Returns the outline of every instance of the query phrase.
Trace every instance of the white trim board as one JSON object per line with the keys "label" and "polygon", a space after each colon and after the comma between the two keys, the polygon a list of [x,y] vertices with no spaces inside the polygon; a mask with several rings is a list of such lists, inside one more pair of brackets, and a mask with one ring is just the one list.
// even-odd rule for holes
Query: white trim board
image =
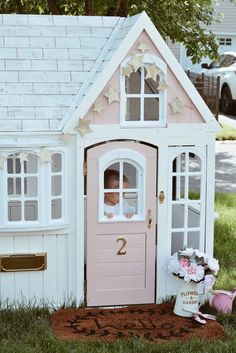
{"label": "white trim board", "polygon": [[213,115],[193,85],[178,62],[150,19],[144,11],[143,13],[138,16],[136,23],[131,28],[129,32],[122,42],[111,59],[104,68],[81,101],[78,108],[76,109],[71,117],[65,124],[64,128],[60,126],[63,130],[63,132],[69,132],[75,127],[78,121],[78,118],[83,118],[106,85],[111,77],[143,30],[145,30],[162,55],[167,64],[173,72],[177,79],[182,85],[187,94],[198,110],[209,127],[214,131],[218,131],[218,125]]}

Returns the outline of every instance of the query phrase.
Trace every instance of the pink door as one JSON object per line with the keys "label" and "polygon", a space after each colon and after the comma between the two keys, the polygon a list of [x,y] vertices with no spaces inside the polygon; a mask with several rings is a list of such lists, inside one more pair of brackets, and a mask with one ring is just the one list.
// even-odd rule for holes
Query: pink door
{"label": "pink door", "polygon": [[154,303],[155,270],[156,208],[156,149],[139,143],[123,141],[125,142],[111,142],[89,149],[87,156],[87,280],[87,306],[97,306],[150,303]]}

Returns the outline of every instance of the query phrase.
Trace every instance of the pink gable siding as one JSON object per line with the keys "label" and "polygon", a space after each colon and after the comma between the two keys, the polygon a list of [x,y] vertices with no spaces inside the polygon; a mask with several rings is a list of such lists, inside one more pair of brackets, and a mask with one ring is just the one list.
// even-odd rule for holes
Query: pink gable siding
{"label": "pink gable siding", "polygon": [[[175,76],[172,71],[169,67],[167,62],[167,82],[168,86],[167,91],[167,123],[206,123],[202,117],[189,97],[183,88],[180,82],[178,82]],[[93,105],[85,117],[85,120],[91,120],[93,124],[119,124],[120,120],[119,106],[119,102],[114,102],[109,105],[106,97],[103,96],[110,86],[120,91],[120,72],[119,67],[115,72],[102,92],[96,101],[101,100],[104,110],[99,114],[93,111]],[[145,42],[149,49],[146,53],[150,53],[163,59],[161,54],[148,36],[144,30],[129,51],[126,57],[142,53],[137,49],[139,42]],[[177,97],[183,102],[185,106],[182,114],[172,114],[172,110],[169,104]]]}

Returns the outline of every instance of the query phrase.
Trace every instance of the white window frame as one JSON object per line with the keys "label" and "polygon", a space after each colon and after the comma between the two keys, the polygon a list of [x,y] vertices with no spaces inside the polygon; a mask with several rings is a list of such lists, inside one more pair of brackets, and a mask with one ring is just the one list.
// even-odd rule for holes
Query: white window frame
{"label": "white window frame", "polygon": [[[0,191],[0,232],[12,232],[12,230],[19,231],[34,231],[46,229],[48,230],[58,228],[62,228],[68,224],[67,203],[66,181],[68,176],[66,167],[67,163],[67,153],[66,147],[57,146],[52,148],[46,147],[52,154],[60,153],[62,157],[62,170],[61,174],[62,178],[62,191],[60,196],[62,199],[62,217],[59,219],[51,219],[51,200],[55,198],[51,193],[51,178],[53,174],[51,171],[51,162],[41,162],[39,155],[38,158],[38,173],[36,174],[38,178],[38,193],[37,197],[38,203],[38,221],[27,221],[23,220],[19,221],[8,221],[8,201],[11,199],[8,197],[7,180],[10,174],[7,173],[7,158],[8,156],[22,152],[30,154],[36,154],[40,152],[41,148],[8,148],[1,151],[1,156],[7,157],[6,159],[3,164],[3,168],[0,171],[0,184],[3,186]],[[26,173],[25,176],[29,176]]]}
{"label": "white window frame", "polygon": [[[205,208],[206,202],[206,146],[197,146],[196,148],[192,147],[170,147],[169,156],[169,182],[168,213],[168,230],[169,236],[168,255],[171,256],[172,240],[172,233],[183,233],[183,246],[187,245],[188,236],[188,232],[192,232],[199,231],[199,248],[201,251],[205,251],[205,218],[206,212]],[[189,184],[188,183],[188,176],[200,176],[200,185],[201,191],[200,196],[200,200],[189,200],[188,197]],[[180,205],[184,205],[184,226],[181,228],[172,228],[172,204]],[[181,199],[177,200],[172,200],[173,176],[176,176],[176,194],[180,196],[180,180],[179,182],[180,176],[185,176],[185,183],[184,187],[185,191],[185,197]],[[180,172],[178,169],[178,165],[176,172],[172,172],[173,164],[174,159],[181,155],[182,153],[186,153],[185,160],[187,168],[184,172]],[[199,172],[193,171],[189,171],[189,153],[193,153],[198,156],[201,161],[201,169]],[[188,211],[190,207],[200,215],[200,222],[198,227],[188,227]]]}
{"label": "white window frame", "polygon": [[[98,222],[102,223],[107,222],[126,222],[141,221],[145,220],[145,184],[146,176],[145,169],[146,162],[144,157],[140,154],[132,150],[128,149],[119,149],[108,152],[99,160],[99,168],[98,166],[99,174],[99,187],[98,218]],[[137,170],[138,174],[138,186],[137,191],[138,195],[138,214],[134,215],[130,218],[125,217],[125,215],[118,215],[111,218],[107,218],[104,214],[104,172],[108,167],[117,162],[124,162],[132,164]],[[118,192],[122,193],[124,192],[128,192],[127,189],[122,189],[120,187]],[[122,170],[120,172],[120,177],[124,174]],[[126,157],[129,156],[129,158]]]}
{"label": "white window frame", "polygon": [[[144,87],[145,89],[145,83],[144,70],[141,71],[141,94],[126,94],[125,89],[125,77],[123,74],[123,70],[129,63],[132,57],[127,57],[120,66],[120,127],[166,127],[166,90],[162,90],[157,94],[145,94]],[[151,98],[155,97],[159,98],[159,120],[155,121],[144,121],[144,105],[143,103],[145,98]],[[151,65],[154,64],[161,71],[160,76],[160,81],[167,81],[167,66],[165,62],[160,58],[150,54],[140,54],[139,56],[143,56],[142,63]],[[140,98],[140,121],[126,121],[126,108],[127,98]]]}

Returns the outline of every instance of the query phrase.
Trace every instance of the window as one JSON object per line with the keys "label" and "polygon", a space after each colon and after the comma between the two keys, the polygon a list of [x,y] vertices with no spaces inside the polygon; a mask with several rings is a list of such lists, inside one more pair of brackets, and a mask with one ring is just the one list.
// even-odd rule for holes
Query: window
{"label": "window", "polygon": [[204,230],[205,208],[205,162],[204,153],[200,154],[194,150],[184,149],[179,154],[175,155],[172,161],[172,172],[171,189],[172,189],[170,221],[171,239],[171,254],[173,254],[186,246],[195,248],[204,249]]}
{"label": "window", "polygon": [[[144,196],[145,174],[143,168],[143,157],[137,160],[124,158],[127,154],[136,157],[136,153],[129,150],[112,151],[110,162],[105,156],[105,164],[101,158],[99,169],[99,221],[120,221],[139,220],[144,218],[144,212],[145,208],[144,201]],[[117,154],[118,158],[111,158],[116,156]]]}
{"label": "window", "polygon": [[[165,123],[165,109],[166,95],[164,86],[166,82],[166,74],[167,70],[166,65],[161,59],[151,55],[136,56],[138,57],[143,57],[141,65],[136,71],[131,65],[132,59],[128,58],[121,64],[121,126],[132,127],[137,126],[163,126]],[[130,66],[130,71],[126,76],[125,71]],[[159,89],[161,82],[163,87]]]}
{"label": "window", "polygon": [[222,38],[217,38],[218,42],[220,46],[231,46],[232,44],[232,38],[226,37],[220,37]]}
{"label": "window", "polygon": [[44,226],[55,224],[64,221],[65,216],[63,206],[65,192],[64,187],[64,152],[60,151],[52,152],[52,163],[43,163],[36,152],[28,151],[22,151],[18,152],[10,153],[3,157],[5,160],[3,167],[0,171],[0,177],[2,188],[1,194],[2,194],[0,206],[0,227],[5,228],[18,227],[22,224],[27,227]]}

